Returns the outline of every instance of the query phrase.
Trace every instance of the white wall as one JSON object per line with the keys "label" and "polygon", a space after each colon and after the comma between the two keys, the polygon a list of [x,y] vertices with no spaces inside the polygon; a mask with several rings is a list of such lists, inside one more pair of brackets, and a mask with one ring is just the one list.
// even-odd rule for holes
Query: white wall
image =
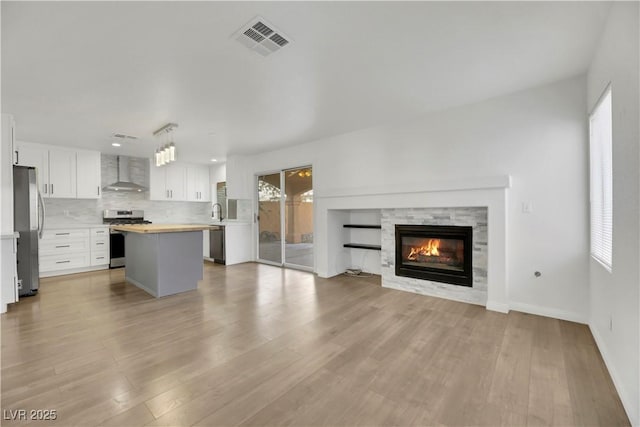
{"label": "white wall", "polygon": [[598,263],[590,260],[591,311],[590,316],[590,327],[615,383],[633,426],[640,424],[640,367],[639,350],[640,273],[638,264],[640,257],[639,171],[640,167],[639,139],[640,135],[638,122],[640,97],[639,92],[639,8],[637,2],[615,2],[612,9],[588,73],[588,106],[590,111],[610,81],[612,86],[613,128],[613,269],[611,274]]}
{"label": "white wall", "polygon": [[[513,186],[508,192],[508,281],[512,308],[586,322],[588,315],[588,219],[586,117],[585,80],[583,76],[463,107],[422,116],[406,122],[372,128],[244,158],[226,166],[229,187],[239,188],[232,182],[237,176],[241,186],[252,181],[254,173],[309,164],[313,165],[314,195],[326,195],[347,188],[380,188],[424,181],[507,175],[513,176]],[[523,201],[532,201],[533,213],[521,213]],[[540,271],[542,276],[536,279],[533,271]],[[248,188],[243,192],[251,194],[252,190]]]}

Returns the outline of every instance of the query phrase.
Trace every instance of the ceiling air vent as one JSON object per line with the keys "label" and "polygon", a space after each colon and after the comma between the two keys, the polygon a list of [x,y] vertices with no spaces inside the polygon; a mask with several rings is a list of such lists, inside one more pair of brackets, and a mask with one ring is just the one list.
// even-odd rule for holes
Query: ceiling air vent
{"label": "ceiling air vent", "polygon": [[267,56],[279,50],[293,41],[281,31],[264,19],[258,16],[253,19],[231,36],[248,48],[255,51],[263,56]]}
{"label": "ceiling air vent", "polygon": [[138,139],[138,137],[124,134],[116,133],[112,135],[114,136],[112,137],[123,139],[129,139],[134,140]]}

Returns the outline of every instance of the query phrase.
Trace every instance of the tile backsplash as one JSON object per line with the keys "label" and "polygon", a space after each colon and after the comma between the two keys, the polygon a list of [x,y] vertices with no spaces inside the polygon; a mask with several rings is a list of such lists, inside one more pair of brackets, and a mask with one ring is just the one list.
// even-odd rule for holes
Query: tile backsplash
{"label": "tile backsplash", "polygon": [[[207,202],[150,201],[148,192],[128,192],[104,191],[100,199],[45,199],[47,225],[56,226],[74,223],[102,224],[103,209],[141,209],[145,211],[145,218],[155,223],[209,223],[211,214],[211,205]],[[149,160],[145,158],[129,157],[129,177],[132,181],[149,189]],[[101,179],[103,187],[117,181],[117,156],[101,154]]]}

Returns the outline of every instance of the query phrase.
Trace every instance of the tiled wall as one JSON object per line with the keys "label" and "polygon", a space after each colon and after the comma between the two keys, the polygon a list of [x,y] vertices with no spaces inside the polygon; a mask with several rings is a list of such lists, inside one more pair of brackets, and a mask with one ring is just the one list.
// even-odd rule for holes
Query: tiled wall
{"label": "tiled wall", "polygon": [[[155,223],[208,223],[210,219],[211,208],[210,203],[204,202],[149,201],[149,192],[126,192],[104,191],[101,199],[45,199],[47,225],[54,226],[68,224],[77,222],[95,224],[102,222],[102,213],[104,209],[141,209],[145,211],[145,218]],[[149,188],[149,160],[145,158],[129,157],[129,180]],[[116,156],[101,154],[101,161],[102,187],[117,181],[117,163]]]}
{"label": "tiled wall", "polygon": [[[382,209],[381,213],[382,235],[382,280],[383,286],[422,294],[438,296],[484,305],[487,299],[488,243],[487,217],[488,212],[486,207],[462,207],[458,208],[427,208],[405,209]],[[395,224],[418,225],[440,225],[473,226],[473,287],[469,287],[454,285],[407,277],[399,277],[395,275]]]}

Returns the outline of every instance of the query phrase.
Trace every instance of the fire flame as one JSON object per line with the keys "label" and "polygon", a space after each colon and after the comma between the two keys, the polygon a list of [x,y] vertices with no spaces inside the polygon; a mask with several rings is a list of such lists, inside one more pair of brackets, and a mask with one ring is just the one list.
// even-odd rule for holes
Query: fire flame
{"label": "fire flame", "polygon": [[426,245],[418,247],[411,248],[410,254],[406,257],[410,260],[414,261],[418,259],[418,256],[441,256],[438,249],[440,244],[440,239],[429,239]]}

